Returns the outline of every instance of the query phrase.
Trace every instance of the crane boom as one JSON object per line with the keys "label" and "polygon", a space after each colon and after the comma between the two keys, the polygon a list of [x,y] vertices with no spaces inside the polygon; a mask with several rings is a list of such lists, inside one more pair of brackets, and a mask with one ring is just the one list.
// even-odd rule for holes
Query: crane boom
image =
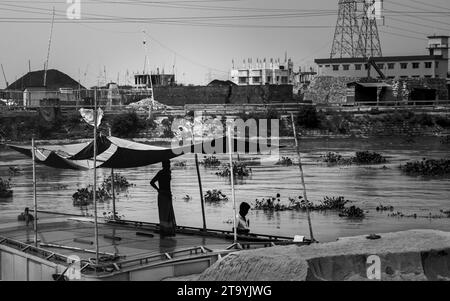
{"label": "crane boom", "polygon": [[8,81],[7,81],[3,66],[1,63],[1,67],[4,79],[6,84],[6,88],[9,86]]}

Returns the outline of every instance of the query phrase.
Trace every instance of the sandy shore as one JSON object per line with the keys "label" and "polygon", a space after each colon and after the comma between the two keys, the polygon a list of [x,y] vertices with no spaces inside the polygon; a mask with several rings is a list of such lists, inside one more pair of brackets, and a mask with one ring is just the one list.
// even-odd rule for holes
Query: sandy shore
{"label": "sandy shore", "polygon": [[287,246],[235,252],[216,263],[200,275],[186,280],[221,281],[294,281],[327,280],[343,281],[352,280],[369,280],[368,271],[373,274],[376,263],[371,260],[370,256],[375,255],[380,261],[379,269],[381,280],[391,281],[400,280],[450,280],[450,232],[431,230],[411,230],[407,231],[380,234],[381,238],[372,240],[364,236],[341,238],[335,242],[314,244],[309,246]]}

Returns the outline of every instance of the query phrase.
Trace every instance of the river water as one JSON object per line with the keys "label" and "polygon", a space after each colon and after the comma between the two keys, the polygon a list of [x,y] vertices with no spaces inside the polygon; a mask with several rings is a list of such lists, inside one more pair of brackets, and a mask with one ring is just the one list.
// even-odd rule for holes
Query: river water
{"label": "river water", "polygon": [[[365,219],[355,220],[339,217],[337,212],[312,212],[311,217],[315,239],[322,241],[332,241],[339,237],[423,228],[450,231],[450,218],[431,219],[423,217],[431,214],[439,214],[440,209],[450,210],[450,179],[428,179],[408,176],[401,173],[398,167],[402,163],[423,158],[449,158],[450,145],[441,144],[438,138],[418,138],[413,142],[407,142],[402,138],[366,139],[305,139],[301,141],[301,146],[308,197],[311,201],[318,201],[327,196],[344,196],[357,206],[367,211]],[[39,209],[69,213],[93,213],[92,207],[86,208],[73,207],[72,194],[78,189],[92,183],[93,171],[60,170],[38,165],[37,173]],[[238,204],[243,201],[254,203],[255,198],[270,197],[280,193],[283,203],[289,197],[302,195],[298,166],[288,166],[257,164],[252,167],[252,175],[244,180],[239,180],[236,186],[236,199]],[[158,222],[157,196],[148,181],[160,169],[158,165],[117,171],[135,185],[117,195],[117,209],[126,219],[153,222]],[[201,207],[196,173],[193,155],[185,155],[172,161],[185,161],[187,166],[183,168],[172,167],[172,187],[177,224],[202,227]],[[20,168],[19,173],[11,177],[14,191],[13,199],[0,200],[0,221],[14,220],[24,207],[32,207],[32,171],[30,159],[9,149],[0,148],[0,177],[9,178],[8,167],[13,166]],[[302,235],[310,236],[305,212],[290,211],[268,212],[252,210],[249,214],[252,232],[287,236]],[[215,175],[215,170],[200,167],[204,192],[211,189],[219,189],[229,197],[230,201],[205,205],[207,228],[232,230],[229,221],[232,217],[231,185],[228,180]],[[387,157],[389,162],[384,166],[328,166],[320,161],[320,156],[328,152],[338,152],[344,155],[350,155],[359,150],[377,151]],[[389,217],[387,212],[378,212],[374,209],[380,204],[394,206],[395,210],[408,214],[416,213],[419,218]],[[293,141],[282,141],[286,148],[281,149],[281,156],[287,156],[297,161]],[[112,206],[110,200],[99,204],[99,214],[110,211]],[[99,181],[110,175],[110,170],[98,170]],[[257,160],[254,155],[240,156],[240,160]],[[223,163],[227,162],[227,156],[218,156]],[[183,199],[187,195],[191,196],[189,200]]]}

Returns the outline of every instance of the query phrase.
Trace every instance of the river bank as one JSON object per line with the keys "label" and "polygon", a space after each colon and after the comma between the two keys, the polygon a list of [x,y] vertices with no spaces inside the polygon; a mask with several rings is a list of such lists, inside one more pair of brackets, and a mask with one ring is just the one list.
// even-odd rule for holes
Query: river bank
{"label": "river bank", "polygon": [[[308,107],[294,115],[297,131],[303,138],[314,138],[376,137],[399,136],[415,137],[426,136],[440,136],[445,137],[450,135],[450,114],[445,112],[433,112],[425,113],[403,110],[387,113],[372,110],[364,113],[356,112],[323,112],[312,107]],[[37,112],[24,116],[4,117],[0,118],[0,141],[30,141],[31,137],[40,140],[78,140],[89,139],[92,135],[92,128],[83,121],[77,112],[62,116],[55,115],[53,119],[46,119]],[[171,116],[150,120],[140,117],[133,111],[128,111],[117,114],[106,114],[98,131],[106,135],[111,131],[114,136],[124,138],[146,139],[150,141],[163,141],[154,139],[169,139],[173,137],[172,126],[175,119],[193,118],[194,112],[189,112],[184,116]],[[245,120],[252,119],[279,119],[279,135],[283,137],[293,137],[292,121],[289,116],[285,116],[275,110],[271,110],[264,113],[242,113],[235,117]],[[218,116],[219,120],[224,124],[226,116]]]}

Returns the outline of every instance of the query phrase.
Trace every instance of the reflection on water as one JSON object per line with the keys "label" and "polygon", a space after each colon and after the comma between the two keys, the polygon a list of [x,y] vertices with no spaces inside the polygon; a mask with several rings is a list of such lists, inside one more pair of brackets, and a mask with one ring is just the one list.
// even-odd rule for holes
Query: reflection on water
{"label": "reflection on water", "polygon": [[[378,204],[393,205],[396,211],[426,215],[430,211],[437,213],[442,209],[450,210],[449,196],[450,192],[449,179],[426,179],[402,175],[398,169],[398,165],[407,161],[428,158],[442,158],[449,155],[450,146],[440,144],[438,138],[422,138],[414,143],[406,143],[401,139],[313,139],[301,141],[307,192],[310,200],[321,200],[325,196],[344,196],[369,213],[364,220],[350,220],[339,217],[336,212],[312,212],[311,217],[316,238],[320,241],[328,241],[344,236],[419,228],[430,228],[450,231],[450,219],[402,218],[387,217],[388,213],[374,211]],[[92,182],[93,172],[61,170],[37,165],[38,197],[39,209],[82,214],[92,213],[92,207],[78,209],[72,205],[72,194],[79,188],[84,187]],[[298,166],[262,165],[252,165],[252,176],[237,181],[236,190],[237,204],[243,201],[252,202],[257,198],[273,196],[280,192],[282,200],[302,194]],[[117,171],[135,185],[129,188],[128,192],[120,192],[117,198],[117,211],[127,219],[158,222],[157,193],[149,186],[149,181],[160,168],[158,164],[141,168]],[[177,224],[202,227],[201,206],[193,155],[185,155],[177,160],[187,162],[186,168],[173,167],[172,186]],[[32,173],[30,159],[7,149],[0,149],[0,177],[9,178],[8,166],[17,166],[21,171],[11,178],[14,190],[14,198],[0,201],[0,217],[2,221],[14,220],[24,207],[32,207]],[[253,232],[292,236],[297,234],[309,236],[306,215],[302,212],[289,211],[277,212],[251,211],[249,215]],[[229,201],[217,204],[205,203],[207,227],[231,230],[232,206],[229,180],[215,175],[216,170],[201,168],[203,191],[219,189],[229,197]],[[388,157],[389,163],[384,166],[338,166],[330,167],[320,162],[320,156],[329,151],[350,155],[356,150],[368,150],[377,151]],[[289,156],[297,161],[292,142],[284,142],[290,146],[281,150],[281,156]],[[99,204],[99,216],[112,210],[111,200]],[[100,182],[110,175],[110,170],[97,170]],[[255,156],[241,156],[241,160],[254,160]],[[227,156],[217,156],[223,163],[227,162]],[[191,196],[189,200],[183,199],[187,195]]]}

